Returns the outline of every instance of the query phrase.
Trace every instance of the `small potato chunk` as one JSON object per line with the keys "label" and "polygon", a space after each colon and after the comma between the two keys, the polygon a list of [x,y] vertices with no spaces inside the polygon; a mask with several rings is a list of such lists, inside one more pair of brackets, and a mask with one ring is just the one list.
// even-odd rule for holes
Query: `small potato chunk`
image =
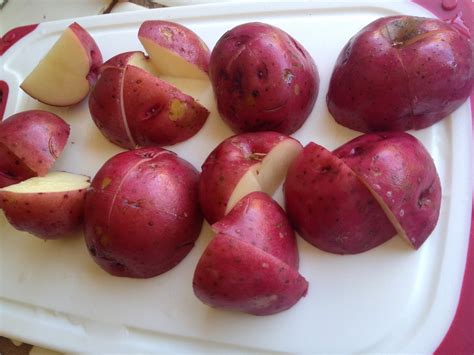
{"label": "small potato chunk", "polygon": [[0,187],[4,187],[24,180],[36,176],[43,176],[47,173],[61,153],[67,142],[70,132],[70,127],[62,118],[50,112],[39,110],[31,110],[16,113],[0,123]]}
{"label": "small potato chunk", "polygon": [[56,239],[65,237],[78,230],[82,224],[86,191],[90,184],[90,177],[63,172],[52,172],[42,177],[34,177],[14,185],[0,189],[0,206],[12,226],[21,231],[25,231],[43,239]]}

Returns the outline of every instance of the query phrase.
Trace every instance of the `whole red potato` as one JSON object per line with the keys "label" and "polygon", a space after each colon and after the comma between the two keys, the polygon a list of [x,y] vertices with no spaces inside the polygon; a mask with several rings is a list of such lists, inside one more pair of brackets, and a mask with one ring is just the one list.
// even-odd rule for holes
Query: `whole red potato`
{"label": "whole red potato", "polygon": [[363,132],[418,129],[428,127],[455,111],[470,95],[474,81],[474,44],[468,35],[451,24],[435,19],[407,16],[395,16],[378,19],[366,26],[347,43],[338,57],[330,82],[327,98],[328,109],[338,123],[349,128]]}
{"label": "whole red potato", "polygon": [[291,134],[301,127],[311,112],[317,97],[319,86],[319,78],[316,66],[310,54],[297,41],[284,31],[271,25],[254,22],[240,25],[225,33],[218,41],[211,54],[209,70],[210,77],[216,96],[219,113],[235,132],[263,131],[275,131],[285,134]]}

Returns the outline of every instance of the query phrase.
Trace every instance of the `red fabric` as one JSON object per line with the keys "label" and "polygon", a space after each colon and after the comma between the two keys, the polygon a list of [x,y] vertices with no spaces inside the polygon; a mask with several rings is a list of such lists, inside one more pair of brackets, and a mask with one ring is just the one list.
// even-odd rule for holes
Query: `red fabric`
{"label": "red fabric", "polygon": [[[466,265],[461,292],[460,298],[454,319],[447,333],[435,352],[436,355],[453,354],[474,354],[474,204],[471,216],[471,224],[470,235]],[[440,18],[446,20],[454,20],[455,25],[469,29],[470,33],[474,34],[474,3],[470,0],[459,0],[456,6],[452,6],[445,1],[444,8],[442,0],[412,0],[416,3],[427,9]],[[471,112],[474,126],[474,94],[471,94]],[[474,135],[474,129],[472,133]]]}
{"label": "red fabric", "polygon": [[[435,352],[435,355],[454,354],[474,354],[474,203],[471,218],[471,222],[470,237],[466,265],[460,298],[454,319],[445,337]],[[472,94],[470,99],[471,105],[471,111],[474,127],[474,94]],[[474,137],[474,129],[473,134]]]}

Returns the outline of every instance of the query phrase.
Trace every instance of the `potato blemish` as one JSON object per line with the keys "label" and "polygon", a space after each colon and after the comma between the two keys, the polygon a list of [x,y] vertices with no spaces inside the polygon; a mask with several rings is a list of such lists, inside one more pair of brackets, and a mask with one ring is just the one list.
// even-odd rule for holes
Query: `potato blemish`
{"label": "potato blemish", "polygon": [[297,97],[300,93],[300,88],[298,84],[297,83],[294,87],[294,93]]}
{"label": "potato blemish", "polygon": [[101,188],[103,189],[107,188],[110,184],[112,180],[111,178],[107,177],[103,179],[101,184]]}
{"label": "potato blemish", "polygon": [[167,41],[172,42],[173,38],[173,31],[167,27],[162,27],[161,29],[160,27],[160,32],[164,38],[166,38]]}
{"label": "potato blemish", "polygon": [[294,78],[294,75],[292,71],[288,69],[285,69],[283,72],[283,79],[287,84],[291,84]]}
{"label": "potato blemish", "polygon": [[102,246],[107,247],[109,245],[110,241],[110,237],[106,234],[102,234],[100,237],[99,241]]}
{"label": "potato blemish", "polygon": [[170,106],[169,118],[173,121],[176,121],[182,118],[185,114],[187,110],[187,104],[184,102],[177,99],[173,99]]}

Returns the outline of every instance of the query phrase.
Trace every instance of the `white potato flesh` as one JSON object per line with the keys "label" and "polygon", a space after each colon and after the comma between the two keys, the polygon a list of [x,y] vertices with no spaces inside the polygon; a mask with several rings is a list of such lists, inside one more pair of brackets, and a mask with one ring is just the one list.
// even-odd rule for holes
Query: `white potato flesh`
{"label": "white potato flesh", "polygon": [[69,27],[63,33],[59,39],[31,73],[29,74],[21,85],[22,89],[35,99],[47,104],[59,106],[66,106],[80,102],[88,94],[90,86],[87,76],[90,69],[90,59],[89,55],[79,39]]}
{"label": "white potato flesh", "polygon": [[0,191],[16,193],[38,193],[61,192],[80,190],[88,188],[90,185],[90,177],[64,172],[51,172],[42,177],[34,177],[14,185],[13,185],[0,189]]}
{"label": "white potato flesh", "polygon": [[149,58],[145,56],[142,52],[137,52],[130,57],[127,63],[128,65],[132,65],[140,68],[168,83],[172,85],[185,94],[190,96],[202,105],[209,110],[212,105],[214,98],[211,84],[207,75],[204,78],[196,79],[178,76],[172,76],[158,71]]}
{"label": "white potato flesh", "polygon": [[256,191],[262,191],[261,186],[256,176],[256,171],[261,164],[255,164],[244,174],[235,187],[228,201],[226,208],[225,214],[227,214],[235,205],[238,201],[251,192]]}
{"label": "white potato flesh", "polygon": [[269,194],[273,194],[286,176],[287,171],[289,167],[298,154],[302,151],[302,146],[297,141],[288,139],[283,141],[277,145],[266,155],[257,171],[257,178],[263,191]]}
{"label": "white potato flesh", "polygon": [[199,79],[208,80],[208,75],[197,66],[187,61],[177,54],[157,44],[148,38],[140,37],[140,41],[148,54],[153,64],[160,74],[165,75],[195,79]]}
{"label": "white potato flesh", "polygon": [[365,182],[363,179],[359,178],[359,182],[360,180],[368,189],[374,197],[381,207],[397,232],[399,236],[403,238],[412,248],[413,244],[409,239],[403,228],[396,217],[384,201],[382,197],[367,184]]}
{"label": "white potato flesh", "polygon": [[225,213],[227,214],[235,205],[239,200],[248,194],[255,191],[262,191],[272,196],[285,177],[288,169],[290,165],[302,149],[301,145],[296,141],[288,139],[278,144],[263,158],[261,162],[253,165],[242,177],[234,189],[229,199]]}

